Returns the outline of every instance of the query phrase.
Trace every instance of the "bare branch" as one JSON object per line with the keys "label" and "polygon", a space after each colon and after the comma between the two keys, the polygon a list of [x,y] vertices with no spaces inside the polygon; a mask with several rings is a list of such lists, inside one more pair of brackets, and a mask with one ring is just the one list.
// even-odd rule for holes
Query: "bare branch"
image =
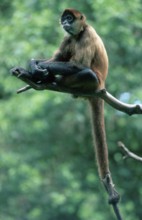
{"label": "bare branch", "polygon": [[118,145],[122,150],[125,156],[123,157],[124,159],[129,158],[131,158],[136,160],[142,162],[142,157],[137,156],[137,155],[130,151],[129,150],[123,143],[119,141],[118,144]]}
{"label": "bare branch", "polygon": [[142,104],[127,104],[122,102],[117,99],[104,89],[94,92],[88,92],[86,91],[85,93],[77,90],[64,87],[55,85],[56,84],[40,84],[36,85],[36,86],[32,84],[32,87],[28,86],[24,87],[17,91],[17,93],[20,93],[25,91],[31,88],[33,88],[37,90],[50,90],[58,92],[69,93],[74,94],[72,95],[79,96],[88,97],[97,96],[101,98],[111,106],[116,109],[120,111],[128,114],[129,115],[138,114],[142,114]]}
{"label": "bare branch", "polygon": [[142,114],[142,104],[127,104],[122,102],[117,99],[104,89],[96,91],[91,91],[93,92],[87,91],[81,91],[80,89],[76,89],[62,86],[55,83],[48,83],[38,82],[34,82],[30,79],[20,74],[20,72],[25,73],[28,71],[22,68],[17,71],[15,69],[11,71],[14,76],[15,76],[19,79],[27,83],[28,85],[18,90],[17,93],[20,93],[28,90],[32,88],[36,90],[51,90],[53,91],[67,93],[72,94],[75,96],[90,97],[97,96],[100,98],[101,98],[111,106],[116,109],[129,115],[138,114]]}
{"label": "bare branch", "polygon": [[142,104],[127,104],[122,102],[117,99],[104,89],[99,91],[98,92],[98,96],[100,97],[110,105],[114,108],[120,111],[129,114],[127,115],[138,114],[142,114]]}

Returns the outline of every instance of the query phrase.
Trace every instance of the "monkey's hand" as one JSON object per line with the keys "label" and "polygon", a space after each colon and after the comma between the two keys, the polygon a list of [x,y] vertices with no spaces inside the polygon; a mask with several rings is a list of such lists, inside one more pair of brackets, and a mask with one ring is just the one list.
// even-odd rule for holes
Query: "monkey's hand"
{"label": "monkey's hand", "polygon": [[31,64],[31,73],[34,77],[34,75],[38,75],[42,77],[48,74],[48,70],[46,68],[42,68],[40,65],[36,64]]}

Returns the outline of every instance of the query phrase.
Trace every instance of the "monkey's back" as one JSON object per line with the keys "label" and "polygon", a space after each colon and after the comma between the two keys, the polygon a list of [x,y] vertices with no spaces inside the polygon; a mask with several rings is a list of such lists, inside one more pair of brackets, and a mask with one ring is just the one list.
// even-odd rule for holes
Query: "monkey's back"
{"label": "monkey's back", "polygon": [[108,72],[108,58],[106,50],[103,42],[99,35],[97,34],[95,30],[92,26],[86,25],[85,30],[76,38],[72,38],[71,46],[72,50],[72,55],[70,59],[70,62],[72,62],[82,66],[91,68],[97,75],[100,81],[100,84],[103,86],[105,80]]}

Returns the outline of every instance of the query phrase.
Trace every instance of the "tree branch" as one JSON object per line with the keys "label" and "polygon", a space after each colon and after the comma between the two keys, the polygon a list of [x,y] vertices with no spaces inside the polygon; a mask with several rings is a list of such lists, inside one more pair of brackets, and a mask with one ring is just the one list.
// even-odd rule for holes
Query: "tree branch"
{"label": "tree branch", "polygon": [[50,90],[58,92],[69,93],[70,93],[76,96],[90,97],[97,96],[101,98],[111,106],[116,109],[120,111],[128,114],[129,115],[138,114],[142,114],[142,104],[127,104],[120,101],[113,96],[105,89],[99,90],[95,92],[86,92],[84,93],[80,91],[74,89],[70,89],[65,87],[58,86],[53,84],[38,84],[36,87],[32,85],[32,87],[28,86],[22,88],[17,91],[17,93],[20,93],[28,90],[32,88],[36,89],[37,90]]}
{"label": "tree branch", "polygon": [[129,115],[138,114],[142,114],[142,104],[127,104],[120,101],[113,96],[105,89],[100,90],[95,92],[86,92],[84,93],[80,91],[74,89],[70,89],[65,87],[58,86],[53,84],[39,84],[35,86],[32,82],[32,87],[28,85],[27,86],[22,88],[17,91],[17,93],[20,93],[28,90],[32,88],[36,90],[50,90],[58,92],[68,93],[72,94],[76,96],[89,97],[97,96],[101,98],[111,106],[116,109],[120,111],[128,114]]}
{"label": "tree branch", "polygon": [[49,90],[59,92],[67,93],[72,94],[75,96],[90,97],[97,96],[102,99],[115,109],[128,114],[129,115],[138,114],[142,114],[142,104],[127,104],[122,102],[117,99],[104,89],[96,91],[91,91],[93,92],[87,91],[83,92],[79,89],[70,88],[59,85],[58,85],[55,83],[48,83],[38,82],[34,82],[30,79],[26,78],[26,77],[21,75],[20,72],[25,73],[28,71],[22,68],[17,71],[14,69],[11,70],[12,74],[18,78],[19,79],[27,83],[28,85],[18,90],[17,93],[20,93],[28,90],[32,88],[36,90]]}
{"label": "tree branch", "polygon": [[124,159],[129,158],[135,159],[136,160],[142,162],[142,157],[137,156],[137,155],[130,151],[129,150],[123,143],[119,141],[118,144],[118,145],[121,149],[124,155],[123,157]]}
{"label": "tree branch", "polygon": [[103,99],[104,99],[105,103],[106,102],[114,108],[120,111],[128,114],[129,115],[138,114],[142,114],[142,104],[127,104],[123,102],[122,102],[117,99],[104,89],[102,90],[101,90],[97,92],[99,97]]}

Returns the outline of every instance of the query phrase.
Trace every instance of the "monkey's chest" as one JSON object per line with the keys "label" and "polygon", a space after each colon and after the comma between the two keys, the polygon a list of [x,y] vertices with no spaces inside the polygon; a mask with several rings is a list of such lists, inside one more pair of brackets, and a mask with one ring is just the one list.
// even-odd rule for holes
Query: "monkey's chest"
{"label": "monkey's chest", "polygon": [[84,43],[74,42],[73,44],[73,41],[71,46],[70,44],[70,52],[71,56],[70,57],[70,61],[83,66],[90,67],[91,65],[91,63],[93,59],[94,52],[93,48],[89,47],[91,46],[85,43],[83,44]]}

